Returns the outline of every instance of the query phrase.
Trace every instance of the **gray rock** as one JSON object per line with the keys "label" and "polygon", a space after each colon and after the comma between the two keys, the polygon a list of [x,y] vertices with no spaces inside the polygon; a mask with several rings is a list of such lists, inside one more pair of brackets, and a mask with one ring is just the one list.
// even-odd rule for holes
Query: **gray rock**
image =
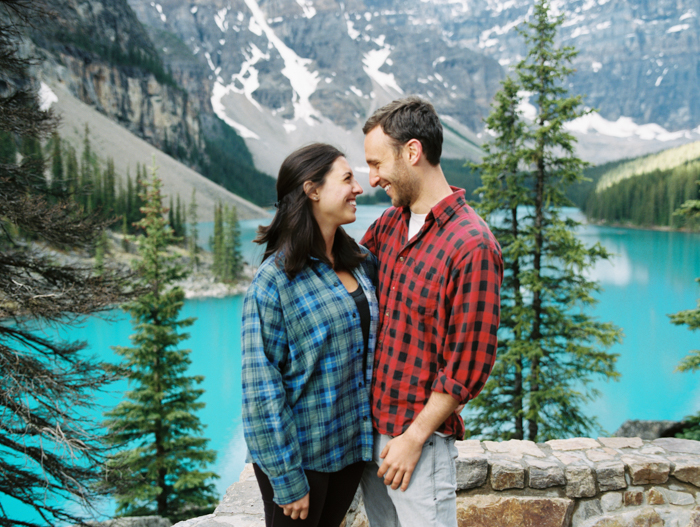
{"label": "gray rock", "polygon": [[696,454],[700,454],[700,442],[685,439],[673,438],[661,438],[653,441],[653,445],[660,447],[670,452]]}
{"label": "gray rock", "polygon": [[567,481],[566,488],[566,495],[571,498],[593,497],[596,493],[596,488],[593,470],[588,466],[581,464],[573,464],[566,467],[566,477]]}
{"label": "gray rock", "polygon": [[615,437],[638,438],[645,440],[653,440],[661,437],[671,429],[679,425],[677,421],[663,420],[658,421],[648,420],[629,420],[624,422],[614,434]]}
{"label": "gray rock", "polygon": [[513,488],[524,488],[525,470],[523,466],[519,463],[502,459],[492,460],[491,467],[491,485],[494,490],[503,490]]}
{"label": "gray rock", "polygon": [[562,486],[566,484],[566,479],[563,467],[555,462],[543,460],[526,458],[525,461],[529,476],[529,487],[537,489],[543,489],[556,486]]}
{"label": "gray rock", "polygon": [[457,490],[462,490],[480,487],[486,482],[488,474],[488,462],[486,457],[482,455],[468,457],[460,455],[456,461],[456,470]]}
{"label": "gray rock", "polygon": [[627,484],[625,478],[625,465],[620,461],[608,461],[596,464],[595,468],[599,491],[604,492],[626,488]]}
{"label": "gray rock", "polygon": [[660,456],[650,456],[626,455],[621,457],[621,461],[625,463],[631,478],[632,484],[636,485],[665,483],[668,479],[671,465],[669,461]]}
{"label": "gray rock", "polygon": [[141,517],[129,517],[119,518],[102,522],[88,522],[86,523],[92,527],[171,527],[172,524],[169,519],[158,516],[145,516]]}
{"label": "gray rock", "polygon": [[573,515],[572,521],[572,525],[578,525],[592,518],[603,515],[603,511],[600,500],[586,500],[579,502]]}
{"label": "gray rock", "polygon": [[604,511],[608,512],[617,510],[622,507],[622,494],[617,492],[612,492],[606,493],[601,497],[601,505]]}

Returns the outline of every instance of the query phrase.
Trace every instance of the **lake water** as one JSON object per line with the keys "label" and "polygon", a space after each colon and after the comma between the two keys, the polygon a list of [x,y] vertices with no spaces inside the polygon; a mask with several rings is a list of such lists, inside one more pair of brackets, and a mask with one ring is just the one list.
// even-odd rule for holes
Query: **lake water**
{"label": "lake water", "polygon": [[[587,244],[599,241],[616,256],[609,262],[600,263],[592,272],[603,288],[594,315],[603,321],[610,321],[624,329],[624,341],[610,350],[619,354],[618,371],[623,375],[619,382],[596,382],[595,386],[603,393],[587,411],[598,417],[603,430],[612,433],[627,419],[678,420],[700,409],[700,375],[675,373],[674,368],[690,349],[698,349],[698,336],[687,329],[670,324],[667,314],[694,307],[700,294],[695,278],[700,276],[700,234],[648,231],[589,226],[581,227],[579,235]],[[240,384],[240,332],[242,296],[221,299],[199,299],[186,301],[181,317],[197,317],[197,322],[189,329],[190,337],[182,346],[192,350],[190,374],[205,376],[203,401],[207,406],[198,414],[207,427],[204,433],[219,456],[214,468],[221,478],[216,485],[222,494],[229,485],[237,480],[244,464],[245,449],[240,418],[241,391]],[[70,339],[88,340],[90,352],[110,361],[117,361],[111,346],[128,345],[132,329],[128,317],[121,315],[115,323],[94,319],[70,331]],[[243,251],[248,261],[258,262],[263,250],[252,243],[259,220],[242,221]],[[377,206],[360,206],[358,212],[358,221],[346,230],[358,239],[384,208]],[[127,383],[116,384],[114,394],[105,396],[99,401],[107,407],[116,404]],[[202,224],[199,239],[207,240],[212,226]]]}

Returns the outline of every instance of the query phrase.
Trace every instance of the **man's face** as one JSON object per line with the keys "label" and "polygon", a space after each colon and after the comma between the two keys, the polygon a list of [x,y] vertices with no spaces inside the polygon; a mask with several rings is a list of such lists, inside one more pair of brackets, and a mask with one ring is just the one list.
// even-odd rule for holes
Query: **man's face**
{"label": "man's face", "polygon": [[381,186],[391,199],[393,207],[410,207],[417,199],[420,192],[420,185],[418,179],[412,172],[408,164],[401,154],[397,156],[391,139],[383,131],[379,125],[366,134],[364,143],[366,160],[370,170],[369,179],[371,187]]}

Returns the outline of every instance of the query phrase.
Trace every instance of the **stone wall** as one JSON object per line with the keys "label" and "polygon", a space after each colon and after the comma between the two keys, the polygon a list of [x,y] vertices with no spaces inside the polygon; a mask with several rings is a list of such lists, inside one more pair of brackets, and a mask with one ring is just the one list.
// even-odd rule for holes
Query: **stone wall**
{"label": "stone wall", "polygon": [[[457,442],[458,525],[465,527],[700,527],[700,442],[671,438],[662,438],[651,441],[634,438],[613,437],[596,439],[582,438],[555,440],[542,444],[525,441],[498,442],[469,440]],[[247,466],[239,481],[231,486],[214,514],[179,523],[174,527],[250,527],[264,525],[262,504],[252,470]],[[345,527],[367,527],[367,522],[359,496],[346,517]]]}

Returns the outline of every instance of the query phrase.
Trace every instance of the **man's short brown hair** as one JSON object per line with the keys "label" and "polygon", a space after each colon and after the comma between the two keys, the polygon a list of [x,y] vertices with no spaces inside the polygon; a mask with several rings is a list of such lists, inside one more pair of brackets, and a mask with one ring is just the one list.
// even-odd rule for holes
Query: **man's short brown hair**
{"label": "man's short brown hair", "polygon": [[426,158],[431,165],[435,166],[439,164],[442,150],[443,136],[443,129],[438,116],[432,104],[415,96],[396,100],[378,109],[366,122],[363,129],[365,135],[379,125],[383,132],[393,140],[397,156],[400,152],[402,147],[411,139],[416,139],[420,141]]}

